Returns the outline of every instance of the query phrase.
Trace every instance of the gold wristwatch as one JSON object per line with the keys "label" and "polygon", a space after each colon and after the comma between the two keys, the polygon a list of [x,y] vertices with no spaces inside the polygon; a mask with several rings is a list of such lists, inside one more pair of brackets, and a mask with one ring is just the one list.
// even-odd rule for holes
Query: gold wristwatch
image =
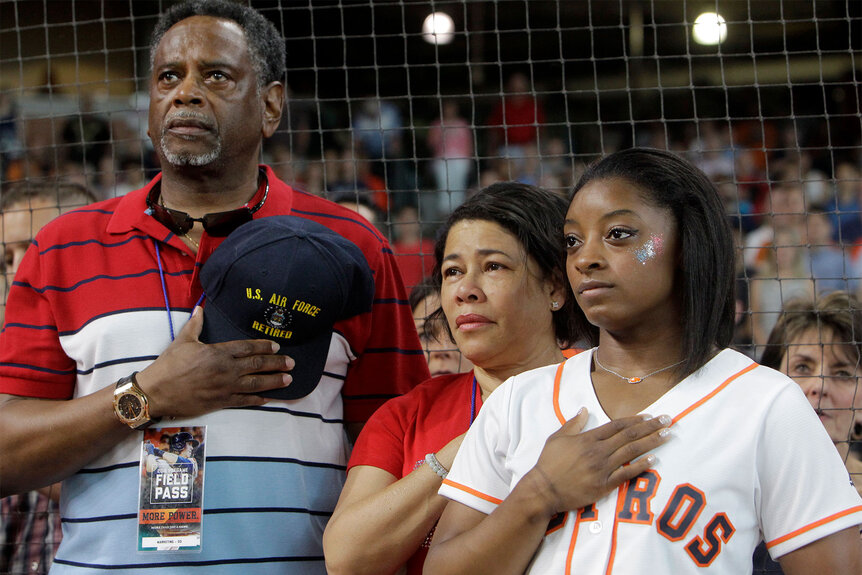
{"label": "gold wristwatch", "polygon": [[114,411],[120,421],[133,429],[140,430],[160,421],[150,418],[148,400],[146,395],[138,385],[136,379],[137,371],[129,376],[122,378],[117,382],[113,398]]}

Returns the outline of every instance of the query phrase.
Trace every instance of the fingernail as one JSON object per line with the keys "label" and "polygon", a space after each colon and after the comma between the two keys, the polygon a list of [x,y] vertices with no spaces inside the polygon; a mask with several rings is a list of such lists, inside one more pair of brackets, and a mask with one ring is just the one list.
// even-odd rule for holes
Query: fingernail
{"label": "fingernail", "polygon": [[663,425],[667,426],[671,424],[672,420],[670,416],[668,415],[663,415],[659,417],[659,422]]}
{"label": "fingernail", "polygon": [[293,377],[288,374],[283,374],[282,379],[283,383],[286,387],[288,385],[292,382],[292,378]]}
{"label": "fingernail", "polygon": [[290,370],[294,368],[295,366],[295,362],[292,358],[288,357],[285,358],[285,363],[286,369]]}
{"label": "fingernail", "polygon": [[280,347],[280,346],[277,342],[271,341],[272,353],[276,353],[279,351]]}
{"label": "fingernail", "polygon": [[664,438],[671,434],[671,430],[667,427],[663,428],[659,431],[659,433],[660,437]]}
{"label": "fingernail", "polygon": [[649,414],[643,414],[640,416],[644,419],[642,420],[650,420],[654,418]]}
{"label": "fingernail", "polygon": [[576,417],[581,415],[585,411],[585,407],[581,407],[576,414]]}
{"label": "fingernail", "polygon": [[656,456],[650,454],[646,456],[646,460],[649,465],[652,466],[655,464],[656,460]]}

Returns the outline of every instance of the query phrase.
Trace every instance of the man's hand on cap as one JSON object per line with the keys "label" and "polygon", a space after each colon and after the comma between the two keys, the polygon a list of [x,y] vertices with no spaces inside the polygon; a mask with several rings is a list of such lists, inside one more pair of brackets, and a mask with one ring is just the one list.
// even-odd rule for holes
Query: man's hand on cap
{"label": "man's hand on cap", "polygon": [[288,372],[295,366],[293,358],[277,354],[280,345],[268,340],[243,340],[212,344],[201,343],[198,338],[203,324],[203,309],[197,306],[192,316],[167,349],[149,366],[137,375],[138,384],[148,396],[151,417],[183,417],[194,416],[224,408],[262,405],[271,400],[255,394],[268,390],[286,387],[292,379]]}

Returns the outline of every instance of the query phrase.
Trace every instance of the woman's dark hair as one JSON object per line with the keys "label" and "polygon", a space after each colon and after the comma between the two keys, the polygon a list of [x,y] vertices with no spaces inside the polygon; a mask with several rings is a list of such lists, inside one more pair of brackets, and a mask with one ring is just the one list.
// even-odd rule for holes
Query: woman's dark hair
{"label": "woman's dark hair", "polygon": [[820,297],[815,301],[808,299],[797,299],[786,303],[782,313],[772,330],[760,361],[762,365],[776,369],[780,369],[789,344],[793,343],[799,336],[810,329],[830,329],[833,340],[821,343],[842,343],[852,347],[855,351],[857,365],[862,357],[862,305],[853,295],[843,291],[836,291]]}
{"label": "woman's dark hair", "polygon": [[275,81],[285,81],[286,51],[283,36],[269,20],[253,8],[228,0],[190,0],[173,6],[161,15],[152,33],[150,44],[150,66],[152,67],[156,51],[163,36],[172,26],[185,19],[195,16],[209,16],[234,21],[244,32],[249,51],[250,58],[257,74],[259,89]]}
{"label": "woman's dark hair", "polygon": [[[559,195],[539,187],[515,182],[499,182],[486,187],[454,210],[440,230],[435,245],[436,266],[432,278],[433,284],[439,288],[442,283],[442,267],[447,237],[453,225],[464,220],[478,220],[496,223],[516,237],[527,255],[535,261],[541,271],[542,279],[551,279],[568,290],[565,269],[565,253],[563,237],[563,225],[568,203]],[[552,314],[555,334],[560,345],[567,346],[574,342],[574,316],[577,305],[572,294],[568,293],[565,304]],[[435,313],[442,317],[443,313],[441,308]]]}
{"label": "woman's dark hair", "polygon": [[[722,349],[730,344],[734,332],[735,298],[734,243],[722,202],[716,188],[704,173],[682,158],[670,152],[655,149],[633,148],[614,153],[589,166],[574,188],[572,198],[588,184],[594,181],[618,178],[628,181],[640,190],[645,201],[672,214],[678,229],[680,252],[679,296],[682,300],[683,350],[685,360],[679,369],[679,373],[691,373],[703,365],[712,355],[715,347]],[[590,323],[579,308],[576,315],[578,335],[593,345],[598,344],[598,329]]]}

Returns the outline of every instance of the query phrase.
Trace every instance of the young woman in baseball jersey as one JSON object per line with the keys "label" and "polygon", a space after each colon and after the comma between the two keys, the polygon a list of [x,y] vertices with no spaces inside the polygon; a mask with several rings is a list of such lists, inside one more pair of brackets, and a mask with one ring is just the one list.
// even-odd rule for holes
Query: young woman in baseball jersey
{"label": "young woman in baseball jersey", "polygon": [[[511,182],[490,185],[456,209],[443,227],[435,251],[438,264],[434,276],[440,291],[442,308],[427,321],[445,320],[461,352],[475,365],[472,372],[434,377],[407,394],[386,403],[370,419],[358,439],[349,463],[346,485],[324,535],[325,560],[330,573],[393,573],[406,564],[407,574],[421,574],[431,532],[447,502],[437,492],[469,426],[488,397],[500,383],[512,375],[541,366],[560,363],[565,358],[560,346],[572,341],[575,303],[566,293],[562,224],[567,201],[542,188]],[[636,438],[645,432],[642,428],[631,430]]]}
{"label": "young woman in baseball jersey", "polygon": [[[788,575],[807,573],[858,575],[862,570],[858,525],[862,522],[862,501],[850,483],[840,458],[798,385],[784,375],[727,348],[732,336],[734,313],[733,243],[718,193],[704,174],[671,152],[633,148],[612,154],[588,169],[575,188],[564,226],[567,274],[580,310],[581,335],[595,347],[556,366],[540,368],[512,377],[491,396],[466,437],[440,493],[452,499],[441,516],[424,573],[644,574],[751,573],[753,550],[762,537]],[[670,418],[668,429],[621,447],[620,421],[639,416],[647,423]],[[642,458],[637,452],[648,446],[650,453]]]}

